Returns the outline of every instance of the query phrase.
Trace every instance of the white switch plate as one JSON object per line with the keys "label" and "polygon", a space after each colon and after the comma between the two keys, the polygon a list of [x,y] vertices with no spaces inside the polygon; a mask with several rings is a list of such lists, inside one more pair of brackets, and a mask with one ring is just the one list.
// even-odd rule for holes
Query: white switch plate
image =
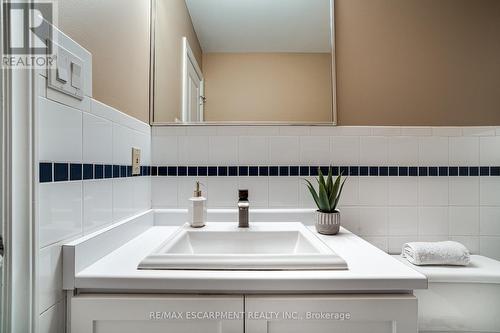
{"label": "white switch plate", "polygon": [[138,148],[132,148],[132,175],[140,175],[141,173],[140,163],[141,155],[141,150]]}

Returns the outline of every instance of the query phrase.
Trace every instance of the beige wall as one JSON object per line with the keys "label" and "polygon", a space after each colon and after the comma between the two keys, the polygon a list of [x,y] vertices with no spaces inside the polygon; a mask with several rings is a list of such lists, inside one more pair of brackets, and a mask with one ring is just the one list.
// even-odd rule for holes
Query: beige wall
{"label": "beige wall", "polygon": [[156,54],[155,69],[155,107],[154,122],[172,122],[177,118],[181,118],[182,102],[182,37],[186,36],[200,67],[202,66],[202,53],[200,45],[194,29],[184,0],[159,0],[157,3],[157,22],[155,34]]}
{"label": "beige wall", "polygon": [[336,0],[336,33],[338,117],[340,125],[500,125],[500,0]]}
{"label": "beige wall", "polygon": [[93,94],[94,98],[118,109],[145,122],[149,122],[149,85],[150,41],[149,34],[150,0],[58,0],[59,27],[73,39],[92,53],[93,59]]}
{"label": "beige wall", "polygon": [[205,79],[205,93],[207,100],[205,107],[206,120],[211,121],[287,121],[328,122],[332,121],[331,54],[266,53],[208,53],[203,55],[203,71]]}

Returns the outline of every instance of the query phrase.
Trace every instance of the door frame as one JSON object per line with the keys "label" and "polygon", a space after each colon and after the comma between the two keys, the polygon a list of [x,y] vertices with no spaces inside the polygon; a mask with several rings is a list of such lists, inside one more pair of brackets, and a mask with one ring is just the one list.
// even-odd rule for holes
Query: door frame
{"label": "door frame", "polygon": [[[4,253],[3,277],[4,289],[2,295],[3,299],[0,332],[23,332],[30,333],[36,331],[38,308],[35,296],[35,267],[36,253],[33,244],[35,228],[34,221],[34,181],[35,177],[34,158],[34,85],[35,69],[21,69],[1,68],[2,84],[1,139],[1,195],[1,217],[3,221]],[[23,22],[13,20],[10,16],[6,15],[0,28],[0,38],[9,40],[13,34],[18,34],[23,32]],[[10,0],[0,0],[0,15],[4,15],[4,3],[9,8]],[[2,55],[4,53],[2,40],[0,44]],[[27,0],[31,5],[35,0]]]}
{"label": "door frame", "polygon": [[[202,71],[190,46],[187,37],[182,37],[182,122],[186,122],[189,112],[188,108],[189,102],[189,93],[188,95],[189,87],[188,72],[188,68],[189,62],[193,66],[200,80],[200,96],[204,96],[204,79]],[[204,106],[202,102],[200,105],[199,118],[199,122],[204,122]]]}

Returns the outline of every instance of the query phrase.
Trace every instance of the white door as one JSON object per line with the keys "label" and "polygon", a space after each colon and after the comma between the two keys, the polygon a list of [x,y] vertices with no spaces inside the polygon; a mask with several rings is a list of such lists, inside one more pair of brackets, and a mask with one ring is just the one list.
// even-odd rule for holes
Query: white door
{"label": "white door", "polygon": [[333,295],[331,296],[246,296],[245,303],[245,309],[247,313],[247,319],[245,323],[245,333],[252,333],[357,333],[417,333],[417,299],[412,295]]}
{"label": "white door", "polygon": [[244,303],[243,296],[200,296],[166,295],[162,296],[144,295],[89,295],[87,296],[76,296],[71,299],[71,333],[164,333],[168,332],[177,333],[244,333],[244,320],[242,315]]}
{"label": "white door", "polygon": [[204,92],[204,81],[202,72],[190,47],[186,37],[183,37],[183,90],[182,94],[183,101],[182,108],[183,122],[201,122],[204,120],[203,109],[204,99],[205,101]]}

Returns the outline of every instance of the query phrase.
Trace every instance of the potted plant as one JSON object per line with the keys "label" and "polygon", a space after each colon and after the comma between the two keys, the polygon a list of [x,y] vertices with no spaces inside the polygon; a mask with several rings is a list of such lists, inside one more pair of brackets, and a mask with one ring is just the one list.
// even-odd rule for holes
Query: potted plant
{"label": "potted plant", "polygon": [[338,176],[334,183],[332,175],[332,169],[330,166],[326,180],[319,168],[317,181],[318,183],[318,192],[311,183],[311,182],[306,179],[305,180],[318,209],[316,213],[316,217],[315,226],[318,233],[328,235],[334,235],[338,233],[340,228],[340,213],[337,208],[345,182],[347,178],[342,181],[342,174]]}

